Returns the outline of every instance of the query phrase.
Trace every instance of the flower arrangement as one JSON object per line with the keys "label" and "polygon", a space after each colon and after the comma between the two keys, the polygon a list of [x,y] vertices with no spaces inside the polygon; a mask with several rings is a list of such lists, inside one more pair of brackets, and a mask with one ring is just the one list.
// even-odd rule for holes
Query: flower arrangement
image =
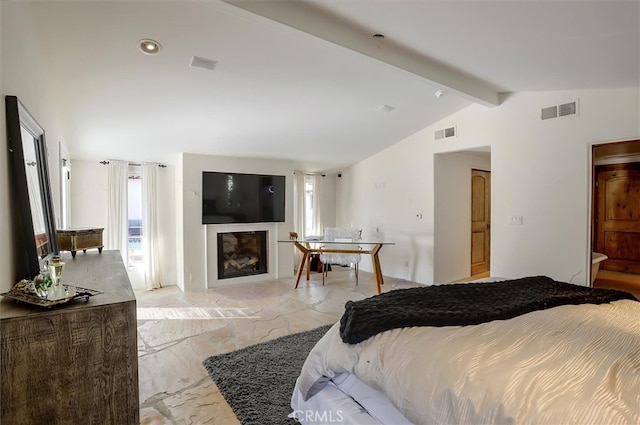
{"label": "flower arrangement", "polygon": [[44,272],[39,274],[34,278],[33,283],[33,287],[35,292],[38,296],[42,298],[46,298],[48,293],[49,288],[52,286],[52,280],[48,272]]}

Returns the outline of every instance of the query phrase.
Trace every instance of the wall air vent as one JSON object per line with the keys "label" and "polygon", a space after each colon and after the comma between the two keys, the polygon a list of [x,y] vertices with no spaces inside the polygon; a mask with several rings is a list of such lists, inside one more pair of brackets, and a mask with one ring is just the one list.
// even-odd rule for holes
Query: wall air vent
{"label": "wall air vent", "polygon": [[578,115],[578,100],[554,106],[542,108],[541,113],[541,119],[545,120],[554,118],[571,116]]}
{"label": "wall air vent", "polygon": [[541,119],[544,120],[553,118],[557,118],[558,115],[557,110],[557,106],[553,106],[551,107],[547,107],[542,109],[541,114]]}
{"label": "wall air vent", "polygon": [[571,115],[575,115],[577,112],[577,103],[576,101],[568,103],[562,104],[558,106],[558,115],[559,117]]}
{"label": "wall air vent", "polygon": [[456,128],[457,127],[454,126],[450,127],[438,130],[435,131],[434,136],[435,140],[439,140],[439,139],[455,137],[456,135]]}

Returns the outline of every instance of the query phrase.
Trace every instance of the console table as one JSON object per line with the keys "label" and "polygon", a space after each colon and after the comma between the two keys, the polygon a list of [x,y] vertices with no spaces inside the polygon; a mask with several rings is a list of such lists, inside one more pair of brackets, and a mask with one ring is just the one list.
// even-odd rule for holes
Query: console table
{"label": "console table", "polygon": [[[306,279],[310,280],[310,262],[312,254],[331,253],[356,254],[367,254],[371,255],[373,271],[377,293],[381,294],[381,286],[384,282],[379,257],[379,253],[384,245],[394,245],[394,242],[357,240],[352,242],[340,241],[304,240],[280,240],[277,242],[286,243],[292,243],[301,251],[302,257],[296,275],[294,289],[298,287],[303,271],[306,265]],[[353,245],[353,248],[332,248],[332,245]],[[371,248],[365,249],[361,248],[361,246],[368,246]]]}
{"label": "console table", "polygon": [[97,248],[100,254],[103,248],[103,228],[73,228],[69,229],[57,230],[57,234],[59,249],[63,251],[71,251],[72,257],[75,258],[77,250],[82,250],[86,253],[86,249]]}
{"label": "console table", "polygon": [[1,345],[0,386],[1,399],[0,410],[0,422],[6,424],[139,424],[139,412],[136,299],[119,251],[105,251],[102,255],[92,252],[74,259],[66,253],[61,259],[66,263],[62,276],[62,282],[104,292],[87,300],[76,300],[62,306],[47,309],[16,302],[6,298],[0,300],[0,341]]}

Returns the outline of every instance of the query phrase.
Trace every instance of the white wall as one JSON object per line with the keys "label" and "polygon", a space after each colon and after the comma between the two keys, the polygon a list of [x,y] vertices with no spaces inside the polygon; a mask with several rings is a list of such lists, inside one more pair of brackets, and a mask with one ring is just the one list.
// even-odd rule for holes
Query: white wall
{"label": "white wall", "polygon": [[[423,282],[433,281],[433,156],[423,149],[422,143],[415,143],[410,140],[404,140],[389,148],[343,171],[337,182],[338,216],[338,225],[358,227],[363,229],[363,239],[379,237],[385,240],[395,241],[395,246],[385,246],[380,252],[381,267],[384,275]],[[361,263],[362,269],[371,271],[371,263],[369,257],[363,256]],[[423,219],[415,219],[416,214],[422,214]]]}
{"label": "white wall", "polygon": [[470,276],[471,250],[471,169],[477,169],[491,171],[491,162],[490,153],[472,152],[437,153],[434,157],[434,265],[434,282],[450,282]]}
{"label": "white wall", "polygon": [[108,169],[97,160],[91,160],[71,159],[70,185],[71,189],[70,200],[70,204],[71,216],[70,227],[76,228],[81,227],[107,227],[107,212],[108,200],[107,196],[108,178]]}
{"label": "white wall", "polygon": [[0,75],[2,94],[0,138],[2,147],[0,155],[0,194],[1,209],[0,214],[0,231],[2,235],[0,245],[0,290],[7,291],[14,283],[14,265],[16,261],[11,228],[12,213],[10,209],[8,175],[9,171],[8,156],[6,150],[7,143],[6,139],[4,95],[16,95],[44,129],[48,151],[48,163],[53,202],[55,209],[56,222],[59,223],[60,194],[59,153],[59,145],[65,143],[64,135],[59,127],[55,101],[49,95],[46,82],[46,67],[39,54],[38,41],[25,35],[18,29],[28,27],[31,23],[30,16],[19,13],[12,13],[10,20],[2,10],[10,6],[10,2],[0,2]]}
{"label": "white wall", "polygon": [[177,206],[179,210],[176,214],[178,247],[182,250],[176,255],[178,264],[178,286],[185,292],[204,290],[208,287],[221,284],[210,270],[215,270],[216,262],[215,251],[212,247],[212,233],[220,231],[248,230],[247,225],[202,225],[202,171],[214,171],[286,175],[286,222],[265,225],[255,224],[255,230],[261,230],[266,227],[274,233],[270,233],[270,252],[269,273],[242,279],[225,279],[224,284],[233,284],[232,281],[243,282],[259,279],[293,276],[293,252],[290,244],[276,243],[279,239],[288,240],[288,233],[293,227],[293,181],[294,165],[291,161],[228,157],[182,153],[177,165],[176,184],[178,197]]}
{"label": "white wall", "polygon": [[[590,180],[588,157],[591,143],[640,138],[640,89],[625,89],[524,93],[511,95],[499,107],[491,108],[473,105],[419,132],[346,170],[338,183],[339,215],[371,232],[378,228],[381,233],[396,240],[397,245],[381,250],[381,262],[384,275],[403,278],[410,276],[416,281],[428,284],[435,282],[435,268],[448,267],[434,262],[435,191],[434,172],[434,154],[457,151],[490,145],[492,154],[492,276],[512,277],[536,274],[544,274],[560,280],[586,284],[588,279],[589,251],[589,202]],[[580,116],[540,121],[540,108],[576,100],[580,101]],[[457,125],[457,138],[434,141],[434,130]],[[513,215],[524,216],[524,224],[520,226],[508,225],[507,218]],[[415,213],[423,213],[423,220],[415,220]],[[441,262],[460,261],[451,259],[441,258]],[[363,262],[363,269],[370,269],[370,264]]]}

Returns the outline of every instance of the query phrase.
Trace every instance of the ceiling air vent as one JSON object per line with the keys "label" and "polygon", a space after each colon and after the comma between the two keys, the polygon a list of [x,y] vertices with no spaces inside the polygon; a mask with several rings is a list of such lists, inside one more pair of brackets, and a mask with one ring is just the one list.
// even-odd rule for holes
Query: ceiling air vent
{"label": "ceiling air vent", "polygon": [[541,113],[541,119],[544,120],[561,117],[572,116],[578,114],[578,101],[574,101],[554,106],[542,108]]}
{"label": "ceiling air vent", "polygon": [[214,71],[213,70],[217,62],[213,60],[196,56],[193,56],[190,63],[190,66],[196,68],[200,68],[205,69],[210,71]]}
{"label": "ceiling air vent", "polygon": [[434,135],[436,140],[447,138],[455,137],[456,135],[456,128],[454,125],[453,127],[443,128],[445,129],[436,130]]}

